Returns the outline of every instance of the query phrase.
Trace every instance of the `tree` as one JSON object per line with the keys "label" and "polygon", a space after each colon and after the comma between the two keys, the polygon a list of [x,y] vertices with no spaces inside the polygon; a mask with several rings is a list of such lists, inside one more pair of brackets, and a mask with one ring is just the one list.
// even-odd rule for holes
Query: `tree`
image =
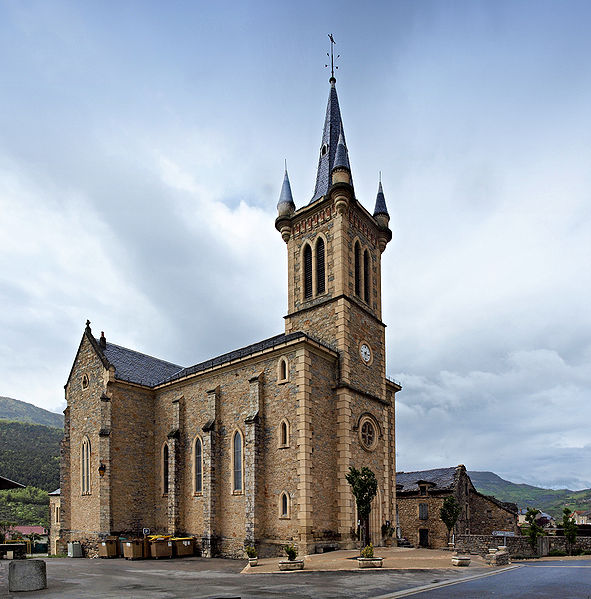
{"label": "tree", "polygon": [[369,517],[371,510],[371,504],[377,492],[377,480],[372,470],[366,467],[362,467],[360,471],[353,467],[349,467],[349,472],[345,475],[347,482],[352,486],[352,492],[356,501],[358,515],[363,533],[362,537],[364,546],[368,546],[370,542],[369,533]]}
{"label": "tree", "polygon": [[578,531],[578,527],[573,517],[571,510],[567,506],[563,510],[563,519],[562,524],[565,537],[568,543],[568,550],[569,554],[572,554],[572,547],[577,537]]}
{"label": "tree", "polygon": [[0,520],[0,542],[3,544],[6,538],[6,534],[17,524],[15,522],[6,520]]}
{"label": "tree", "polygon": [[449,544],[451,532],[456,523],[461,511],[461,507],[454,496],[450,496],[444,499],[443,505],[440,510],[440,516],[447,528],[447,541]]}
{"label": "tree", "polygon": [[529,525],[525,532],[528,537],[533,552],[537,553],[537,539],[542,536],[544,536],[544,532],[542,528],[538,525],[536,521],[536,517],[541,513],[540,510],[533,508],[528,508],[525,518]]}

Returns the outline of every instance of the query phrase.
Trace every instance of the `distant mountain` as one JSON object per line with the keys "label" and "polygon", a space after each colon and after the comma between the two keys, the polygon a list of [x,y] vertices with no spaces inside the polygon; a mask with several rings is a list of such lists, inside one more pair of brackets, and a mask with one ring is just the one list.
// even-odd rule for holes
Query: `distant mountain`
{"label": "distant mountain", "polygon": [[63,428],[63,415],[48,411],[32,404],[6,397],[0,397],[0,419],[12,420],[20,422],[26,422],[59,428]]}
{"label": "distant mountain", "polygon": [[35,424],[5,420],[0,420],[0,475],[28,486],[34,486],[49,492],[53,491],[60,486],[59,476],[60,462],[60,442],[63,436],[63,430],[56,427],[51,427]]}
{"label": "distant mountain", "polygon": [[562,509],[567,506],[572,510],[591,510],[591,489],[576,491],[565,489],[556,490],[542,488],[526,484],[519,484],[508,481],[491,472],[470,471],[468,473],[476,489],[480,492],[487,495],[494,495],[498,500],[515,503],[521,508],[534,507],[550,514],[556,519],[562,519]]}

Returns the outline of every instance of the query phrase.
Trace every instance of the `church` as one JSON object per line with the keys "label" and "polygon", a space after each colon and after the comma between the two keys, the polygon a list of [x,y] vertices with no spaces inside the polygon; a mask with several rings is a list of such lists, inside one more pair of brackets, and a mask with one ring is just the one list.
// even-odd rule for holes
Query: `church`
{"label": "church", "polygon": [[255,545],[260,556],[279,555],[286,542],[296,544],[300,555],[355,547],[357,519],[355,502],[345,476],[350,466],[371,468],[379,482],[370,521],[372,543],[382,544],[382,531],[396,523],[395,395],[402,387],[386,376],[385,326],[381,307],[381,257],[392,235],[381,181],[372,214],[356,199],[334,75],[331,79],[313,197],[297,209],[286,170],[277,208],[276,227],[287,247],[288,302],[284,333],[186,368],[112,343],[103,333],[95,337],[88,321],[65,387],[65,431],[61,451],[61,489],[57,536],[62,544],[79,540],[89,556],[95,554],[99,541],[109,535],[140,536],[146,527],[153,533],[196,536],[203,556],[243,557],[245,544]]}

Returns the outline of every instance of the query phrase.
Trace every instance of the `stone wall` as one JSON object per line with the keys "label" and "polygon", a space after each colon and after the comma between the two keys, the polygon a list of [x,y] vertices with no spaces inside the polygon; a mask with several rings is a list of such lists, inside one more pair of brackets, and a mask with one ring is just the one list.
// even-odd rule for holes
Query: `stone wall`
{"label": "stone wall", "polygon": [[518,532],[517,519],[517,514],[505,509],[487,497],[478,493],[470,493],[469,503],[470,507],[470,534],[487,535],[492,534],[493,531],[510,531],[516,533]]}
{"label": "stone wall", "polygon": [[[440,517],[440,510],[447,494],[431,494],[423,497],[415,496],[406,496],[398,495],[397,500],[399,519],[402,534],[409,542],[415,546],[419,547],[420,529],[428,530],[429,548],[439,548],[447,546],[447,529]],[[428,518],[423,520],[419,517],[419,504],[426,504],[428,507]]]}
{"label": "stone wall", "polygon": [[[555,549],[568,552],[567,540],[563,537],[553,536],[549,536],[539,539],[538,550],[533,552],[528,537],[524,536],[506,537],[498,537],[490,535],[457,535],[455,538],[455,544],[456,550],[460,553],[469,553],[481,555],[487,555],[489,549],[498,547],[505,544],[511,556],[532,557],[547,555],[549,551]],[[591,551],[591,537],[579,537],[573,546],[573,550]]]}

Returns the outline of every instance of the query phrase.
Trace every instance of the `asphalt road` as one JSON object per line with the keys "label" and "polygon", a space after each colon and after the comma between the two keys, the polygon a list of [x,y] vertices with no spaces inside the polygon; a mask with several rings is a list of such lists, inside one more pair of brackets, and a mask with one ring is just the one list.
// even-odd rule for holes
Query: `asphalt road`
{"label": "asphalt road", "polygon": [[478,572],[490,572],[490,568],[453,568],[425,570],[392,570],[363,572],[355,571],[278,573],[270,574],[239,574],[247,562],[240,560],[188,558],[180,560],[150,560],[142,561],[52,558],[47,560],[48,589],[41,591],[9,594],[7,582],[8,560],[0,561],[0,597],[20,599],[72,599],[103,599],[110,598],[167,599],[180,598],[203,599],[223,598],[260,599],[272,598],[293,599],[366,599],[427,584],[456,580]]}
{"label": "asphalt road", "polygon": [[516,562],[519,567],[490,576],[422,592],[406,595],[422,599],[481,599],[507,597],[514,599],[591,599],[591,560],[562,560],[560,561],[546,561]]}

